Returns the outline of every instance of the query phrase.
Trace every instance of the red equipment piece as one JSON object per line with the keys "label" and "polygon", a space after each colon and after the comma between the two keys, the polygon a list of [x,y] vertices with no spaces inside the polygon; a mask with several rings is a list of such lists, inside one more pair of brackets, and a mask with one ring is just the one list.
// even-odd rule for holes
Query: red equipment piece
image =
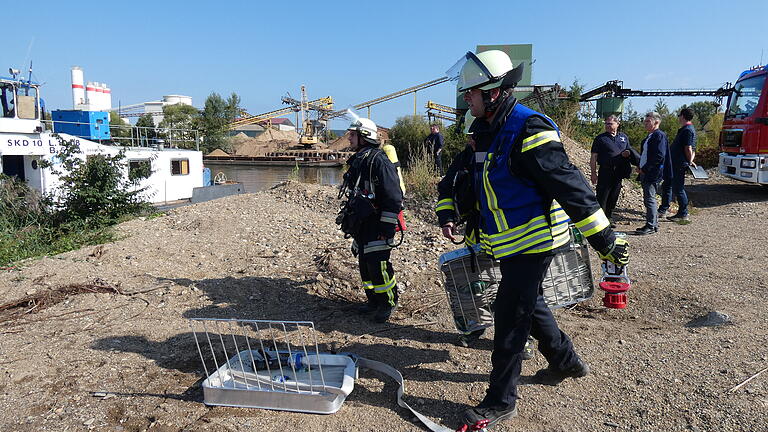
{"label": "red equipment piece", "polygon": [[603,274],[599,284],[599,288],[606,292],[603,301],[604,306],[608,308],[624,309],[627,305],[627,296],[626,292],[631,288],[631,283],[626,271],[626,266],[619,266],[605,260],[602,265]]}
{"label": "red equipment piece", "polygon": [[485,431],[487,426],[491,421],[487,419],[483,419],[485,420],[480,420],[473,424],[472,425],[464,424],[455,431],[457,432],[462,432],[481,431]]}

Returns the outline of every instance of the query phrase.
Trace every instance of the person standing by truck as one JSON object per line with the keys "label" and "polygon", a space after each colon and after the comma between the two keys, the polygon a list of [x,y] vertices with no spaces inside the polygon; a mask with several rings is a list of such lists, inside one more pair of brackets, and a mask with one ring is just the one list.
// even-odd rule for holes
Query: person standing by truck
{"label": "person standing by truck", "polygon": [[662,202],[658,211],[660,219],[665,217],[669,209],[673,193],[678,203],[678,210],[676,214],[667,218],[669,221],[689,220],[688,208],[689,201],[684,186],[686,173],[689,166],[695,166],[694,162],[696,147],[696,133],[692,121],[694,114],[690,108],[683,108],[678,115],[678,120],[681,125],[670,147],[671,170],[672,178],[664,180],[661,187],[661,194]]}

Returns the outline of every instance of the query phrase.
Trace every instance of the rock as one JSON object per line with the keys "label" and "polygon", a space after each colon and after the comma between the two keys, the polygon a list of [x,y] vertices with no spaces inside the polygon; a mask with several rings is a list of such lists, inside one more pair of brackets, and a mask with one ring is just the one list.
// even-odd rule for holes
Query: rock
{"label": "rock", "polygon": [[613,422],[607,421],[603,423],[605,424],[603,425],[616,428],[620,427],[619,426],[619,424]]}
{"label": "rock", "polygon": [[95,422],[95,418],[92,418],[87,420],[82,424],[85,426],[90,426]]}
{"label": "rock", "polygon": [[686,327],[707,327],[718,326],[731,323],[732,322],[731,318],[726,314],[721,312],[713,311],[705,315],[694,319],[690,321],[686,324]]}

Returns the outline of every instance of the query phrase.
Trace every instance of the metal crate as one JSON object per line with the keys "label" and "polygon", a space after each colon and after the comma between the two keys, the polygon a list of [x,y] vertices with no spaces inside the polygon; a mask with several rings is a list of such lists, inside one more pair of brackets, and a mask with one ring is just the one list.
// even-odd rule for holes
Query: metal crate
{"label": "metal crate", "polygon": [[[493,304],[495,300],[501,275],[499,262],[481,251],[479,245],[475,245],[471,248],[466,247],[441,255],[439,264],[455,325],[458,331],[465,335],[493,326]],[[567,306],[592,298],[594,291],[594,286],[588,252],[588,248],[579,232],[572,226],[571,231],[572,240],[567,249],[555,255],[542,283],[543,296],[548,306],[553,309]]]}
{"label": "metal crate", "polygon": [[321,414],[329,414],[337,411],[354,388],[354,381],[357,376],[357,366],[350,356],[323,353],[319,351],[313,322],[195,318],[189,321],[206,375],[203,385],[204,404],[292,411]]}

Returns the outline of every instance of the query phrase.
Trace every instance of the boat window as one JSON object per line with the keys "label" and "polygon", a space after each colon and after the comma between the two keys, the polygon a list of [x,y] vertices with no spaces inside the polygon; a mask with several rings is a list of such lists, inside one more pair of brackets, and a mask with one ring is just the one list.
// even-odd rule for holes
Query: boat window
{"label": "boat window", "polygon": [[188,159],[179,159],[177,160],[171,160],[171,167],[172,175],[189,175],[189,163]]}
{"label": "boat window", "polygon": [[137,159],[135,160],[129,160],[128,164],[129,166],[129,180],[134,181],[148,178],[152,174],[151,167],[151,163],[150,159]]}
{"label": "boat window", "polygon": [[7,118],[11,118],[15,117],[15,100],[14,96],[15,94],[13,86],[10,84],[4,83],[0,83],[0,103],[2,111],[2,116]]}

